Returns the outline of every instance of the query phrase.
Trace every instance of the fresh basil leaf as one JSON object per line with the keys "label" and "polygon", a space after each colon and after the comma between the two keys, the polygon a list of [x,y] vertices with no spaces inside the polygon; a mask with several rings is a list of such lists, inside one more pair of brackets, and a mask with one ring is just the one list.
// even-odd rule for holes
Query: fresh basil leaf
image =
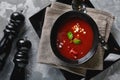
{"label": "fresh basil leaf", "polygon": [[82,41],[76,38],[74,40],[73,38],[73,43],[76,44],[80,44],[81,42]]}
{"label": "fresh basil leaf", "polygon": [[72,32],[68,32],[67,35],[68,39],[72,40],[73,39],[73,35]]}

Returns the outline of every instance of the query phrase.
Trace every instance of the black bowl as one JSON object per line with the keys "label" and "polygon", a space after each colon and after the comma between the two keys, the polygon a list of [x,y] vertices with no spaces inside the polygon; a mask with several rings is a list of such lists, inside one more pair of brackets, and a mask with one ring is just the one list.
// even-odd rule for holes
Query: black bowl
{"label": "black bowl", "polygon": [[[99,38],[98,40],[99,34],[98,28],[95,22],[91,17],[84,13],[76,11],[70,11],[68,12],[67,12],[61,15],[55,22],[51,30],[50,39],[51,47],[54,53],[58,58],[64,62],[69,63],[67,64],[72,64],[76,65],[84,63],[90,59],[95,53],[98,46]],[[79,18],[85,20],[91,27],[93,31],[94,35],[93,43],[92,47],[87,54],[83,57],[77,60],[72,60],[68,59],[61,55],[57,48],[56,44],[54,43],[56,43],[57,35],[58,30],[62,25],[63,24],[69,19],[73,19],[71,18]]]}

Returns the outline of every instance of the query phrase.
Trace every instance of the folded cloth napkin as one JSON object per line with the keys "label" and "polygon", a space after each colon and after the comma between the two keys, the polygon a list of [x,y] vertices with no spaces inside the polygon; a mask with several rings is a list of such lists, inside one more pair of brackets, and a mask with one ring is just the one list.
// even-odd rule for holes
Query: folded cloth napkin
{"label": "folded cloth napkin", "polygon": [[[54,23],[57,19],[59,16],[68,11],[72,10],[71,6],[66,4],[56,2],[52,4],[51,7],[49,7],[46,9],[44,25],[43,26],[41,38],[39,46],[39,60],[38,62],[45,64],[53,65],[54,67],[66,70],[67,71],[80,75],[85,75],[86,69],[98,70],[102,70],[103,68],[103,62],[104,50],[102,48],[100,42],[99,45],[95,54],[90,60],[78,66],[69,66],[57,58],[54,54],[51,48],[50,41],[50,35],[51,29]],[[106,12],[94,9],[88,8],[87,9],[87,14],[92,17],[98,26],[98,28],[100,32],[100,33],[105,39],[107,42],[110,32],[110,31],[114,18],[113,16]]]}

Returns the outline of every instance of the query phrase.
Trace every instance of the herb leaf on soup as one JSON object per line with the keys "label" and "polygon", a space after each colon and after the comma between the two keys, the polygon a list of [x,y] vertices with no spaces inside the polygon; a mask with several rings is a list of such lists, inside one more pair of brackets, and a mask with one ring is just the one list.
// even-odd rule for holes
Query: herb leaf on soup
{"label": "herb leaf on soup", "polygon": [[68,39],[72,40],[73,39],[73,35],[72,32],[68,32],[67,35]]}
{"label": "herb leaf on soup", "polygon": [[73,38],[73,43],[76,44],[80,44],[81,42],[81,40],[76,38],[74,40]]}

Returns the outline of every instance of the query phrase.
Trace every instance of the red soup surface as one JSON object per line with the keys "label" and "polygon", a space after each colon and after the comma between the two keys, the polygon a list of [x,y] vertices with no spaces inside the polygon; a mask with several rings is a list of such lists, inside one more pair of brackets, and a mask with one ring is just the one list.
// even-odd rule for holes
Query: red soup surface
{"label": "red soup surface", "polygon": [[56,43],[58,50],[62,56],[63,56],[68,59],[72,60],[76,60],[81,58],[85,56],[89,51],[92,47],[93,41],[93,32],[91,26],[85,21],[81,19],[77,18],[68,20],[61,26],[60,27],[57,34],[57,38]]}

